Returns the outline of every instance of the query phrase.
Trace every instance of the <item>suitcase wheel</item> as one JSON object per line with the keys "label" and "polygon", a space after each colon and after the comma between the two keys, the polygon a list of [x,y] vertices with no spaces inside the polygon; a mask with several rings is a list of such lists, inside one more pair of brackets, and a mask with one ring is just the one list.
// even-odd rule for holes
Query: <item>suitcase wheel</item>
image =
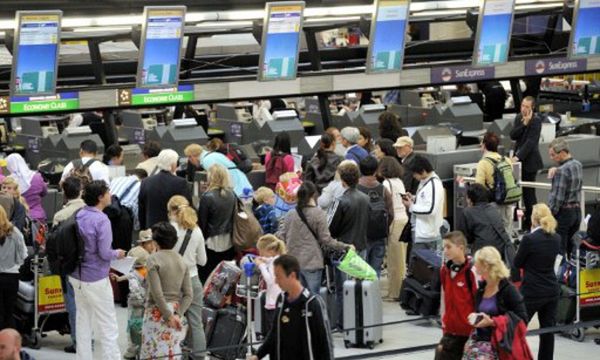
{"label": "suitcase wheel", "polygon": [[579,342],[583,342],[585,338],[585,332],[583,328],[575,328],[577,329],[573,329],[570,334],[571,339],[575,340]]}
{"label": "suitcase wheel", "polygon": [[375,346],[374,342],[369,342],[368,341],[367,346],[370,350],[373,350]]}
{"label": "suitcase wheel", "polygon": [[344,340],[344,345],[346,349],[350,348],[350,342],[346,340],[345,342]]}

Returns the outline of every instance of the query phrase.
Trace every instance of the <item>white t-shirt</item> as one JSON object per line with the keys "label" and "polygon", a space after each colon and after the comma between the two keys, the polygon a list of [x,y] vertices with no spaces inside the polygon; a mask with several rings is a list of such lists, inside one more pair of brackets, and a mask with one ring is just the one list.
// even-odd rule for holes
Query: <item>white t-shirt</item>
{"label": "white t-shirt", "polygon": [[[189,271],[190,277],[191,278],[198,276],[198,272],[197,265],[204,266],[207,261],[204,238],[202,232],[197,225],[192,232],[188,245],[182,257]],[[178,238],[177,242],[172,250],[178,253],[183,243],[187,231],[174,222],[170,222],[175,228],[177,232]]]}
{"label": "white t-shirt", "polygon": [[[108,186],[110,184],[109,171],[108,167],[105,164],[98,160],[94,161],[88,168],[88,169],[93,180],[104,180]],[[74,165],[72,160],[64,169],[61,177],[61,181],[65,180],[70,174],[73,169]],[[91,160],[91,157],[82,157],[81,160],[84,165],[87,161]]]}

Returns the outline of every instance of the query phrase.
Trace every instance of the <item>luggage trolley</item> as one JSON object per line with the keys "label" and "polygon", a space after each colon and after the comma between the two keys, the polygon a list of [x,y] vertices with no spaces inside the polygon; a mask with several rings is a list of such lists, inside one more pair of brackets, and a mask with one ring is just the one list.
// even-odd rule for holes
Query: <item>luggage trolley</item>
{"label": "luggage trolley", "polygon": [[[574,253],[575,257],[571,260],[575,262],[575,303],[574,325],[582,321],[589,320],[596,318],[600,319],[600,284],[597,283],[600,278],[600,246],[595,246],[586,241],[587,234],[579,232],[573,237]],[[585,328],[577,328],[566,334],[576,341],[582,342],[585,338]],[[586,250],[584,268],[582,269],[582,248]],[[583,310],[586,314],[581,314]]]}
{"label": "luggage trolley", "polygon": [[45,257],[41,256],[37,248],[31,259],[31,270],[33,273],[33,281],[20,281],[16,310],[14,315],[20,331],[26,339],[29,347],[36,349],[41,348],[41,340],[44,331],[49,331],[56,330],[62,335],[70,332],[63,293],[63,288],[60,276],[56,275],[50,275],[45,261]]}

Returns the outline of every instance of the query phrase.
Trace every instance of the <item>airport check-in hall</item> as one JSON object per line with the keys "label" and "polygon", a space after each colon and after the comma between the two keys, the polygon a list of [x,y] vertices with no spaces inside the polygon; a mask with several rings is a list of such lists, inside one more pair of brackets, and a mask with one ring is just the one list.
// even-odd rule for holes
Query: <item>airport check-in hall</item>
{"label": "airport check-in hall", "polygon": [[0,14],[0,305],[0,359],[445,359],[591,359],[600,346],[600,0],[486,0],[124,1],[4,0]]}

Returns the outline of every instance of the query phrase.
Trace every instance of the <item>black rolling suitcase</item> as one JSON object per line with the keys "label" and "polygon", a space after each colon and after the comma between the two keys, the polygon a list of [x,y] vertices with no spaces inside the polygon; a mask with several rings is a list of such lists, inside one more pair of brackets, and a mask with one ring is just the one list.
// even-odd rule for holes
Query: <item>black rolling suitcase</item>
{"label": "black rolling suitcase", "polygon": [[202,318],[206,341],[207,344],[211,342],[212,335],[214,331],[214,328],[217,314],[217,310],[209,307],[202,307]]}
{"label": "black rolling suitcase", "polygon": [[[212,335],[208,345],[208,349],[212,356],[225,360],[233,360],[245,352],[244,347],[240,346],[236,348],[233,346],[242,344],[244,338],[246,333],[246,315],[245,310],[241,307],[230,307],[232,306],[217,310],[217,315]],[[217,349],[222,347],[231,347],[226,349]],[[215,350],[210,350],[213,348],[218,348]]]}
{"label": "black rolling suitcase", "polygon": [[403,282],[400,294],[400,305],[403,309],[412,311],[424,316],[431,316],[439,314],[440,300],[440,292],[431,289],[430,285],[423,285],[416,279],[408,276]]}
{"label": "black rolling suitcase", "polygon": [[437,252],[429,249],[417,249],[413,251],[410,259],[409,270],[410,276],[421,284],[431,284],[437,278],[439,278],[440,269],[442,264],[442,258]]}

